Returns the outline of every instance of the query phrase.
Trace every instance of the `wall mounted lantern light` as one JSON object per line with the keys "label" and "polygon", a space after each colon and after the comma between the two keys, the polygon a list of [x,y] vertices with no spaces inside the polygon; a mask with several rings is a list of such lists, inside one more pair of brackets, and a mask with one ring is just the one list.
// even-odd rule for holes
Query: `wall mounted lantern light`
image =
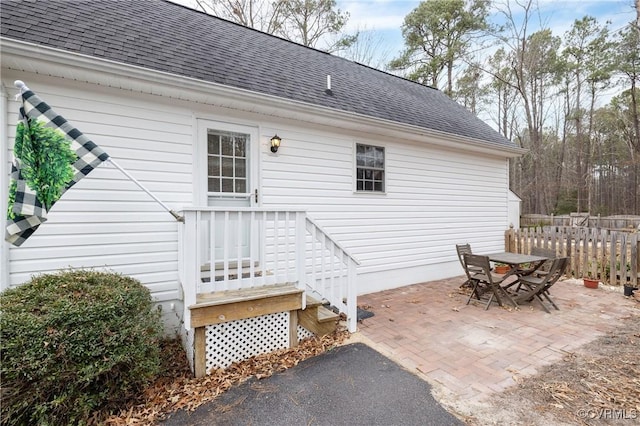
{"label": "wall mounted lantern light", "polygon": [[276,134],[270,139],[271,143],[271,152],[275,153],[277,152],[281,142],[281,138]]}

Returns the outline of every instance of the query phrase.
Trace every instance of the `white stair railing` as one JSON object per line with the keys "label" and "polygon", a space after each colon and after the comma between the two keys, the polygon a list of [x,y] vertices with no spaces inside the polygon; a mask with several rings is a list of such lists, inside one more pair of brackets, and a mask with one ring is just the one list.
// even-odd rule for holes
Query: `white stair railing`
{"label": "white stair railing", "polygon": [[348,330],[355,332],[357,321],[356,260],[305,214],[304,210],[288,209],[195,207],[183,209],[184,225],[179,228],[179,274],[183,289],[185,327],[190,328],[190,311],[188,307],[196,304],[198,294],[266,286],[277,284],[292,283],[301,289],[311,291],[347,315]]}
{"label": "white stair railing", "polygon": [[334,240],[317,224],[307,216],[305,222],[308,237],[306,243],[306,280],[307,289],[319,295],[347,316],[347,327],[350,332],[355,332],[357,327],[357,303],[356,268],[359,263],[347,250]]}

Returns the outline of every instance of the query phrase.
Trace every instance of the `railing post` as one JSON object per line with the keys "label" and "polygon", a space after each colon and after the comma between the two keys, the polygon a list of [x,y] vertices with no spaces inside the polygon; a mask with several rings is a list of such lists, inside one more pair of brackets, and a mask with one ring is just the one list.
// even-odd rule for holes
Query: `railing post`
{"label": "railing post", "polygon": [[280,283],[279,276],[279,212],[274,210],[273,216],[274,214],[273,224],[274,222],[273,229],[273,262],[274,266],[273,271],[273,275],[276,283]]}
{"label": "railing post", "polygon": [[[291,217],[290,212],[286,211],[284,219],[284,273],[285,277],[284,281],[288,282],[292,281],[297,283],[298,281],[297,276],[291,277],[291,268],[290,234],[291,230]],[[295,253],[297,249],[297,241],[295,235],[294,236],[294,258],[293,263],[295,268],[297,269],[297,253]],[[294,222],[294,227],[297,225]],[[297,229],[294,228],[294,233]]]}
{"label": "railing post", "polygon": [[357,285],[356,281],[357,277],[356,272],[356,265],[354,261],[347,256],[348,268],[347,293],[347,327],[349,332],[353,333],[357,331]]}
{"label": "railing post", "polygon": [[[296,245],[295,249],[296,263],[296,270],[297,288],[304,290],[306,289],[306,246],[306,213],[302,212],[296,212]],[[306,297],[303,297],[302,302],[302,309],[306,309]]]}
{"label": "railing post", "polygon": [[191,328],[190,319],[190,311],[189,306],[194,305],[196,301],[198,279],[197,272],[200,268],[199,251],[199,241],[198,232],[200,216],[200,212],[186,211],[184,214],[184,224],[180,225],[183,229],[182,236],[180,243],[183,251],[181,264],[183,269],[181,275],[181,282],[184,300],[183,320],[185,329],[189,330]]}
{"label": "railing post", "polygon": [[266,264],[267,264],[266,260],[268,251],[266,247],[267,243],[266,233],[267,231],[267,212],[263,211],[260,216],[258,230],[259,252],[258,256],[260,260],[260,282],[261,286],[267,285],[266,284],[267,268]]}
{"label": "railing post", "polygon": [[242,256],[242,248],[243,240],[242,227],[243,229],[242,220],[242,211],[236,212],[237,224],[236,251],[236,278],[238,283],[238,287],[242,288],[243,267]]}
{"label": "railing post", "polygon": [[222,246],[223,268],[223,287],[225,290],[229,290],[230,272],[229,256],[230,246],[230,227],[231,211],[225,211],[223,217],[223,241]]}

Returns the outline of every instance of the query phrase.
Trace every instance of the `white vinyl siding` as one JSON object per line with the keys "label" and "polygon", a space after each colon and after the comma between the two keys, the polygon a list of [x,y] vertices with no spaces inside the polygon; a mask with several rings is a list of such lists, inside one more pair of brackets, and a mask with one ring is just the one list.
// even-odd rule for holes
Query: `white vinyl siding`
{"label": "white vinyl siding", "polygon": [[[361,261],[358,271],[360,276],[395,270],[396,283],[403,283],[404,268],[423,268],[446,264],[450,271],[458,264],[454,244],[468,241],[477,252],[500,251],[503,246],[503,235],[507,225],[507,194],[508,182],[507,163],[503,158],[447,150],[428,143],[385,142],[385,187],[387,195],[353,193],[353,159],[355,145],[350,138],[323,133],[319,130],[306,132],[293,128],[286,132],[278,128],[284,142],[277,156],[265,155],[263,159],[263,203],[265,207],[295,205],[307,209],[310,216]],[[410,282],[426,281],[443,277],[421,275]],[[360,287],[359,293],[380,290],[375,285],[369,289]],[[393,282],[387,282],[387,289],[397,285]],[[273,130],[265,129],[263,139]]]}
{"label": "white vinyl siding", "polygon": [[[149,288],[157,302],[179,300],[177,265],[177,223],[164,209],[113,166],[105,162],[65,193],[49,212],[48,219],[21,247],[11,247],[9,251],[10,271],[10,287],[25,282],[34,274],[53,272],[68,268],[91,268],[112,270],[138,279]],[[30,87],[58,113],[99,145],[119,164],[169,206],[191,205],[192,201],[192,151],[193,130],[191,111],[178,108],[172,103],[113,89],[107,91],[76,83],[72,86],[49,79],[29,79]],[[19,104],[11,99],[8,103],[10,147],[13,143]],[[13,84],[8,80],[3,82],[8,88]]]}

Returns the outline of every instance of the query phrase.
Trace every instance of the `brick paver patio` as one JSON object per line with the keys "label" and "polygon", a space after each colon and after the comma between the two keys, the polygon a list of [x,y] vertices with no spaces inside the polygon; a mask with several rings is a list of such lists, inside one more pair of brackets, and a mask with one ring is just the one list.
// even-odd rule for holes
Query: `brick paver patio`
{"label": "brick paver patio", "polygon": [[464,278],[457,278],[429,282],[362,296],[358,300],[359,305],[373,312],[376,316],[363,320],[359,325],[359,337],[382,353],[425,379],[433,385],[436,394],[446,395],[450,406],[460,406],[456,401],[468,406],[485,401],[491,394],[502,391],[515,384],[518,379],[536,373],[540,367],[558,360],[602,334],[614,329],[621,318],[640,313],[640,304],[623,296],[622,292],[604,288],[586,289],[579,280],[559,281],[550,291],[560,310],[547,314],[536,301],[522,306],[517,310],[508,310],[493,303],[487,312],[482,304],[466,304],[467,296],[458,290]]}

